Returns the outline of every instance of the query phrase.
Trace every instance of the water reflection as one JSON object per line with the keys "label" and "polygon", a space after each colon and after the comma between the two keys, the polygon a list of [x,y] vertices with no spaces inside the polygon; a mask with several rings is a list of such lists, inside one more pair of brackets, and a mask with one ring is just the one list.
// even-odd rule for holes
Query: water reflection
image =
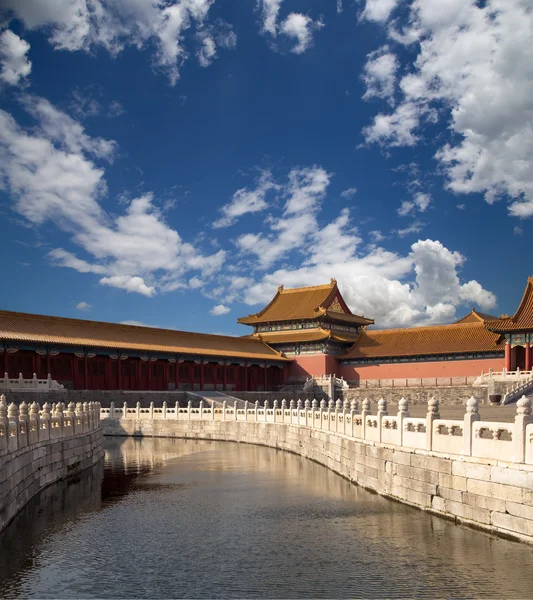
{"label": "water reflection", "polygon": [[75,598],[264,597],[529,597],[533,579],[529,566],[533,550],[528,546],[502,540],[461,527],[362,490],[315,463],[283,452],[256,446],[190,440],[115,438],[106,440],[105,467],[87,472],[80,480],[51,487],[24,510],[0,540],[1,591],[3,597]]}

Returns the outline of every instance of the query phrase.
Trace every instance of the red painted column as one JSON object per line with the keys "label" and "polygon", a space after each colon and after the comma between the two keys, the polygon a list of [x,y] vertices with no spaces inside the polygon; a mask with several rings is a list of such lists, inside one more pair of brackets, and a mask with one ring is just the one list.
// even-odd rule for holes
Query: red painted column
{"label": "red painted column", "polygon": [[34,350],[32,357],[32,376],[33,378],[33,374],[37,374],[37,366],[36,357],[37,355],[35,351]]}
{"label": "red painted column", "polygon": [[264,370],[264,391],[267,391],[267,367],[265,363]]}
{"label": "red painted column", "polygon": [[248,391],[248,364],[245,364],[244,369],[244,391]]}
{"label": "red painted column", "polygon": [[178,390],[179,388],[179,375],[180,366],[178,362],[179,361],[176,361],[175,366],[175,389]]}
{"label": "red painted column", "polygon": [[9,358],[8,360],[9,355],[6,347],[4,350],[4,362],[3,360],[4,366],[4,372],[2,375],[2,376],[6,373],[8,373],[8,378],[9,376]]}
{"label": "red painted column", "polygon": [[46,373],[45,375],[47,378],[50,373],[51,375],[51,360],[49,351],[47,351],[46,356]]}
{"label": "red painted column", "polygon": [[168,359],[164,359],[164,391],[168,391],[169,377],[169,364]]}
{"label": "red painted column", "polygon": [[151,388],[151,370],[153,363],[150,359],[147,362],[147,389],[150,390]]}
{"label": "red painted column", "polygon": [[227,364],[228,363],[224,362],[223,369],[223,391],[226,391],[227,389]]}
{"label": "red painted column", "polygon": [[511,369],[511,347],[509,342],[508,341],[505,345],[505,369],[508,371],[512,370]]}
{"label": "red painted column", "polygon": [[531,368],[531,352],[530,343],[526,341],[525,356],[525,370],[530,372]]}
{"label": "red painted column", "polygon": [[200,390],[204,390],[204,367],[203,360],[200,364]]}
{"label": "red painted column", "polygon": [[122,389],[122,378],[121,365],[122,361],[119,356],[119,358],[117,358],[117,389],[120,390]]}
{"label": "red painted column", "polygon": [[135,383],[133,389],[139,390],[140,388],[140,374],[141,368],[140,363],[141,365],[141,359],[136,357],[135,362]]}
{"label": "red painted column", "polygon": [[83,385],[83,389],[87,390],[88,388],[88,358],[86,352],[83,359],[84,361],[84,370]]}

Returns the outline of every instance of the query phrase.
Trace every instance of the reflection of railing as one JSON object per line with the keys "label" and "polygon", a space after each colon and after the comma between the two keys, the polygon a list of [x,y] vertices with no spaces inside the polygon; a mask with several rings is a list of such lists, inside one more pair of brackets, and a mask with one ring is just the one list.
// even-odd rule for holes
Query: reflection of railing
{"label": "reflection of railing", "polygon": [[142,409],[139,402],[134,409],[124,403],[123,408],[116,408],[112,402],[110,409],[101,409],[101,418],[135,420],[156,420],[160,419],[263,422],[302,426],[333,432],[368,442],[443,453],[533,464],[533,428],[532,401],[524,396],[517,402],[517,412],[514,422],[506,423],[484,422],[480,420],[477,400],[472,396],[467,403],[464,418],[460,420],[440,419],[438,399],[432,398],[428,401],[428,412],[426,418],[411,418],[409,412],[408,402],[404,397],[398,402],[398,414],[390,417],[385,399],[379,400],[377,414],[372,415],[370,400],[364,399],[360,413],[358,400],[341,402],[309,401],[281,401],[281,405],[275,400],[272,406],[266,400],[264,405],[244,403],[244,407],[230,406],[225,402],[220,406],[205,406],[201,401],[199,407],[192,407],[191,403],[186,407],[168,407],[165,401],[160,409],[152,405]]}
{"label": "reflection of railing", "polygon": [[39,379],[34,372],[32,379],[24,379],[21,372],[18,378],[10,378],[6,372],[3,378],[0,378],[0,389],[12,390],[16,391],[21,390],[35,390],[39,391],[56,390],[64,389],[63,385],[52,379],[49,373],[46,379]]}
{"label": "reflection of railing", "polygon": [[18,406],[13,403],[7,405],[3,394],[0,398],[0,457],[21,449],[44,442],[67,438],[95,430],[100,427],[100,404],[95,402],[71,403],[66,406],[62,402],[53,404],[45,403],[42,408],[35,402],[28,405],[25,401]]}

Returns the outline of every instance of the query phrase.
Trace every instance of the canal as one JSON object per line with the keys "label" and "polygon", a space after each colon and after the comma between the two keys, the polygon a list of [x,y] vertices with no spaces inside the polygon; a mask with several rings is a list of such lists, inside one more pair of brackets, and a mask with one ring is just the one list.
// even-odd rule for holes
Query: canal
{"label": "canal", "polygon": [[353,485],[323,467],[297,456],[264,447],[194,440],[106,438],[106,463],[82,474],[81,478],[52,485],[35,498],[0,536],[0,596],[4,598],[294,598],[393,597],[527,598],[533,588],[533,548],[465,528],[381,497]]}

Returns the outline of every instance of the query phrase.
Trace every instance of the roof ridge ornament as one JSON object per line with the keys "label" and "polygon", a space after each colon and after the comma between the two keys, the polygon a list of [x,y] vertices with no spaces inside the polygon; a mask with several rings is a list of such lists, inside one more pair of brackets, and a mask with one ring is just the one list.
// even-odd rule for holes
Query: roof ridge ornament
{"label": "roof ridge ornament", "polygon": [[280,293],[284,291],[284,285],[282,284],[278,286],[278,292],[280,292]]}

